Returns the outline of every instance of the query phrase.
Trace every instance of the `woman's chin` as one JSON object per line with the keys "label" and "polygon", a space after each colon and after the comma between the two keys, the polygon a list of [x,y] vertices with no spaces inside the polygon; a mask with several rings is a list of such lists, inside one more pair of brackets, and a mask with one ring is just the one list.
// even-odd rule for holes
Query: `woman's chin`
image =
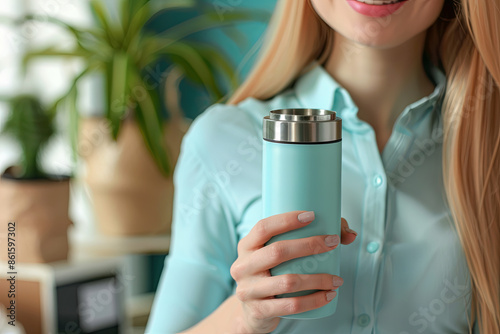
{"label": "woman's chin", "polygon": [[[368,47],[381,50],[395,48],[416,37],[417,36],[402,36],[393,30],[391,31],[379,31],[375,34],[366,33],[366,28],[361,31],[355,29],[352,31],[344,32],[338,31],[344,38],[354,43],[353,48],[360,47]],[[425,32],[421,33],[425,36]]]}

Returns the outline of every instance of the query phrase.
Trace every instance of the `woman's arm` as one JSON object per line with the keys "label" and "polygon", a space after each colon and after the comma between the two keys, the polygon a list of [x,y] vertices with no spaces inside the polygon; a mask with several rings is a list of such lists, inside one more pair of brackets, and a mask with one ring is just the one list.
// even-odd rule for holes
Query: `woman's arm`
{"label": "woman's arm", "polygon": [[[211,131],[218,131],[210,119],[202,115],[193,124],[183,141],[181,153],[174,174],[175,189],[172,228],[172,236],[170,250],[158,287],[146,330],[147,334],[174,334],[190,328],[212,314],[233,292],[234,282],[230,275],[230,267],[237,257],[237,235],[230,205],[226,199],[227,188],[222,187],[212,176],[219,170],[219,166],[213,166],[201,152],[208,151],[207,144],[219,148],[219,144],[213,144],[206,138],[213,138]],[[219,153],[213,150],[209,152],[216,162]]]}

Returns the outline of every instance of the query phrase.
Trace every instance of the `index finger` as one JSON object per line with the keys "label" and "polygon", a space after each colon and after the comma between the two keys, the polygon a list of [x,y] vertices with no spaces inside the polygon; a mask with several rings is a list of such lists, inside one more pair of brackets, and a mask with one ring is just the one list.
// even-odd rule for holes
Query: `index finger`
{"label": "index finger", "polygon": [[354,231],[350,229],[347,221],[343,218],[341,218],[341,243],[345,245],[352,244],[350,243],[354,242],[357,236],[357,232]]}
{"label": "index finger", "polygon": [[251,230],[248,235],[241,239],[238,245],[239,251],[246,251],[259,249],[264,246],[266,242],[270,240],[274,236],[285,232],[303,227],[307,225],[314,220],[315,216],[313,211],[292,211],[285,213],[276,215],[265,218],[259,221]]}

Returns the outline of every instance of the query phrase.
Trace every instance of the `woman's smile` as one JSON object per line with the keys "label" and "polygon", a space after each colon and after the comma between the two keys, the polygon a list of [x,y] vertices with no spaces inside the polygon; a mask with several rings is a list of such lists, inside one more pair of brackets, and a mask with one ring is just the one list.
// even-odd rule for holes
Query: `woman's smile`
{"label": "woman's smile", "polygon": [[350,6],[357,12],[363,15],[371,17],[384,17],[390,15],[394,13],[398,10],[405,5],[408,0],[362,0],[347,0]]}
{"label": "woman's smile", "polygon": [[363,0],[351,0],[353,1],[360,2],[372,5],[384,5],[393,4],[406,1],[407,0]]}

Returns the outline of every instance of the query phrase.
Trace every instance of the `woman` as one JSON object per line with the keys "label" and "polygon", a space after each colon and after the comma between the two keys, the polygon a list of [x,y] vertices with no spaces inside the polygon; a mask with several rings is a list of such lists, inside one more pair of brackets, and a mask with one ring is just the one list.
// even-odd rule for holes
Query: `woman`
{"label": "woman", "polygon": [[[268,35],[267,46],[250,76],[231,98],[230,104],[213,106],[195,121],[184,141],[175,177],[177,188],[171,251],[148,326],[148,333],[375,333],[500,333],[500,56],[500,1],[407,0],[392,4],[382,0],[283,0],[279,2]],[[320,245],[323,253],[338,246],[338,236],[320,236],[263,246],[271,236],[314,223],[314,212],[292,212],[261,219],[261,120],[271,109],[292,107],[323,108],[337,111],[343,122],[342,214],[354,229],[343,220],[341,238],[343,246],[340,278],[324,274],[270,276],[268,269],[291,258],[310,255],[311,245]],[[339,298],[336,313],[330,317],[312,320],[294,320],[279,317],[324,306],[334,298]],[[273,295],[309,289],[321,290],[309,296],[278,299]]]}

